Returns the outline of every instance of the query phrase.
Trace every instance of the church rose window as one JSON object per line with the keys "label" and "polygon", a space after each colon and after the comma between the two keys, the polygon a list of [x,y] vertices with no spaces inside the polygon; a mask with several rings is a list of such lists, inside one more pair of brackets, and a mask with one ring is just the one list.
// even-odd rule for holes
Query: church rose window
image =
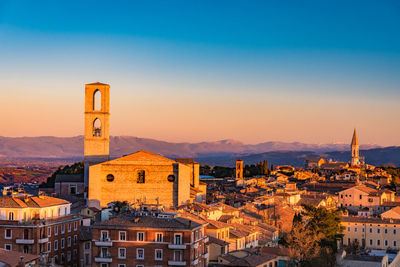
{"label": "church rose window", "polygon": [[169,182],[174,182],[175,178],[175,176],[173,175],[169,175],[167,179],[168,179]]}
{"label": "church rose window", "polygon": [[145,171],[143,170],[139,170],[137,173],[137,183],[145,183]]}
{"label": "church rose window", "polygon": [[112,174],[108,174],[107,176],[107,180],[108,182],[112,182],[114,180],[114,176]]}

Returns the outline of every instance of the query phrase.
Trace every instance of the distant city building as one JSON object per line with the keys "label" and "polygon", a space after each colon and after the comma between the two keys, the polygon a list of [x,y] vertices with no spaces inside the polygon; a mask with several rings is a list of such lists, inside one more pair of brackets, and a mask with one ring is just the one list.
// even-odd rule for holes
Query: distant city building
{"label": "distant city building", "polygon": [[239,160],[236,160],[235,176],[236,180],[240,180],[243,179],[243,160],[237,159]]}

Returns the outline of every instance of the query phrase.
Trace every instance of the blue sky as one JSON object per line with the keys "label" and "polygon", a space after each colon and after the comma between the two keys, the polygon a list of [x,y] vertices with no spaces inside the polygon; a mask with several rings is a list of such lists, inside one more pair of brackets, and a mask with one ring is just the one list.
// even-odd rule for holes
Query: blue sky
{"label": "blue sky", "polygon": [[[395,125],[399,115],[400,79],[400,3],[396,1],[134,1],[4,1],[0,2],[0,72],[3,113],[0,117],[8,126],[0,134],[5,136],[50,135],[70,136],[82,133],[83,83],[98,81],[110,83],[112,92],[112,110],[111,133],[117,135],[130,135],[176,141],[196,141],[232,138],[251,143],[273,140],[313,142],[348,142],[354,127],[359,128],[360,142],[400,145],[398,134],[400,126]],[[16,113],[14,103],[21,103]]]}

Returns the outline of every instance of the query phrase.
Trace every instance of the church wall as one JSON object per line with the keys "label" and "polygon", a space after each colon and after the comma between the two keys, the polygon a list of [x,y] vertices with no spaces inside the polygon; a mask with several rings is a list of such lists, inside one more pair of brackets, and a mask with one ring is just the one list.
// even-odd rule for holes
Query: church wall
{"label": "church wall", "polygon": [[[167,207],[174,205],[173,197],[174,185],[175,182],[168,181],[168,176],[174,174],[173,164],[155,165],[118,164],[104,163],[96,165],[90,167],[89,186],[89,199],[98,199],[103,207],[109,203],[115,201],[122,201],[135,202],[139,199],[148,203],[156,203],[156,198],[159,197],[159,203]],[[184,171],[179,171],[179,183],[180,189],[178,193],[178,201],[184,198],[189,200],[189,193],[186,194],[185,191],[190,192],[190,180],[187,167]],[[145,183],[137,183],[137,173],[140,169],[145,171]],[[106,180],[108,174],[114,175],[114,181],[110,182]],[[182,180],[182,186],[180,183]]]}

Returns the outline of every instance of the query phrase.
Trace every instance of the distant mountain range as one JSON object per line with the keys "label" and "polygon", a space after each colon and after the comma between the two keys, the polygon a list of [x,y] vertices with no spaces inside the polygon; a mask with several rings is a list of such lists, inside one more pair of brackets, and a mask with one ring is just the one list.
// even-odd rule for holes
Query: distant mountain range
{"label": "distant mountain range", "polygon": [[[118,157],[135,152],[142,149],[163,155],[170,158],[181,157],[195,157],[200,163],[219,164],[227,166],[232,166],[234,159],[240,157],[248,163],[251,163],[266,159],[275,164],[292,164],[298,166],[303,166],[305,158],[313,156],[321,156],[341,160],[349,160],[349,144],[307,144],[296,142],[289,143],[285,142],[267,142],[256,144],[247,144],[234,140],[224,140],[212,142],[188,143],[175,143],[143,138],[124,136],[114,136],[110,138],[110,147],[111,157]],[[42,137],[0,137],[0,157],[15,158],[71,159],[77,160],[81,160],[83,155],[83,136],[69,137],[52,137],[44,136]],[[383,148],[376,145],[361,145],[362,153],[370,163],[379,162],[379,164],[388,163],[393,163],[400,166],[400,156],[399,147]]]}

